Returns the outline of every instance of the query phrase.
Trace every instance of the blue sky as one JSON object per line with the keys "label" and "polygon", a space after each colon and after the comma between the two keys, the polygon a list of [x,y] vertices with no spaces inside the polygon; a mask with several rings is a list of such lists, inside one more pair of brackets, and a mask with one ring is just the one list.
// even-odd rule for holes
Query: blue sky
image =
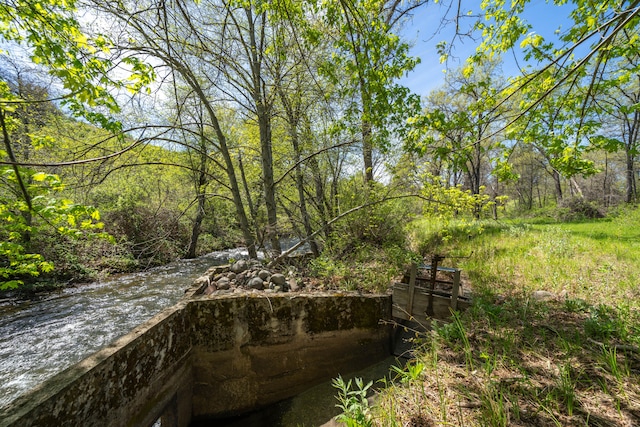
{"label": "blue sky", "polygon": [[[478,42],[467,38],[462,40],[458,39],[454,45],[453,57],[445,64],[439,63],[439,56],[436,50],[436,44],[441,41],[450,42],[454,34],[454,23],[445,23],[443,29],[441,23],[442,16],[446,13],[445,6],[430,3],[417,11],[401,33],[413,46],[410,51],[411,55],[421,57],[421,63],[406,77],[400,81],[419,95],[424,96],[444,82],[444,68],[454,69],[461,66],[469,55],[473,53]],[[533,0],[528,6],[524,17],[533,26],[532,30],[546,38],[555,38],[554,32],[558,29],[562,31],[567,30],[570,24],[568,17],[571,6],[556,6],[540,0]],[[503,71],[506,77],[518,74],[518,67],[514,57],[522,61],[518,51],[504,55]],[[462,2],[469,8],[463,11],[472,10],[475,15],[480,14],[479,1],[466,1]],[[466,18],[460,21],[461,29],[466,29],[473,24],[473,18]],[[521,66],[526,64],[520,62]]]}

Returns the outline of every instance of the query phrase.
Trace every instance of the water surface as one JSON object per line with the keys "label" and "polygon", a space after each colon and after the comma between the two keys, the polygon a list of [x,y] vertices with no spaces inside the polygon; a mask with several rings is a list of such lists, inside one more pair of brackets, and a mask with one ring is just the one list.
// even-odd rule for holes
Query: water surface
{"label": "water surface", "polygon": [[194,260],[183,260],[164,266],[137,273],[122,275],[103,281],[64,290],[38,300],[0,305],[0,407],[4,406],[22,394],[61,371],[80,361],[151,318],[162,310],[178,302],[192,282],[210,266],[224,264],[231,258],[246,257],[246,251],[238,249],[213,253]]}

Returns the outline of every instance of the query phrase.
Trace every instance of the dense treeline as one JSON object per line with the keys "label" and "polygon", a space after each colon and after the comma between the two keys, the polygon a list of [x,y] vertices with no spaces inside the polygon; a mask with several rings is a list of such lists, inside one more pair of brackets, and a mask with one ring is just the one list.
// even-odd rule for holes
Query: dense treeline
{"label": "dense treeline", "polygon": [[[0,35],[13,46],[1,55],[0,114],[4,142],[0,175],[0,277],[7,288],[46,274],[65,279],[94,277],[100,272],[127,271],[232,246],[245,245],[252,256],[265,247],[274,258],[282,253],[281,237],[295,237],[307,242],[315,255],[351,256],[365,246],[404,248],[404,224],[417,215],[498,215],[502,212],[564,207],[566,212],[592,216],[613,205],[637,202],[636,176],[640,85],[638,78],[638,7],[626,2],[605,2],[596,10],[586,2],[574,0],[569,18],[574,25],[551,41],[535,34],[521,16],[525,2],[505,11],[499,2],[486,2],[483,16],[472,25],[484,37],[476,55],[458,70],[449,72],[443,86],[429,94],[414,94],[397,82],[419,63],[398,33],[412,13],[428,6],[422,1],[399,2],[346,0],[337,2],[251,1],[87,1],[82,4],[52,0],[3,4]],[[503,75],[498,56],[516,45],[527,65],[517,77]],[[21,45],[31,62],[18,58]],[[576,53],[586,45],[590,48],[582,57]],[[444,57],[449,47],[439,44]]]}

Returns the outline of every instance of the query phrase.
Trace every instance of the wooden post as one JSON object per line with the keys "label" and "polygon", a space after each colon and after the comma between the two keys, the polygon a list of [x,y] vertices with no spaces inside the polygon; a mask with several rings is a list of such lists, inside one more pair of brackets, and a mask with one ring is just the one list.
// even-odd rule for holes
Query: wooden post
{"label": "wooden post", "polygon": [[457,308],[457,302],[459,294],[460,280],[460,271],[461,270],[457,269],[454,272],[453,279],[453,283],[451,299],[451,308],[454,310],[458,309]]}
{"label": "wooden post", "polygon": [[429,295],[428,304],[426,311],[427,316],[434,316],[433,305],[433,301],[434,297],[433,293],[435,289],[435,284],[437,276],[438,266],[439,261],[443,260],[445,257],[435,253],[432,257],[431,262],[430,291]]}
{"label": "wooden post", "polygon": [[408,297],[408,301],[406,311],[411,318],[413,315],[412,311],[415,291],[415,285],[417,273],[417,263],[412,263],[411,267],[409,284]]}

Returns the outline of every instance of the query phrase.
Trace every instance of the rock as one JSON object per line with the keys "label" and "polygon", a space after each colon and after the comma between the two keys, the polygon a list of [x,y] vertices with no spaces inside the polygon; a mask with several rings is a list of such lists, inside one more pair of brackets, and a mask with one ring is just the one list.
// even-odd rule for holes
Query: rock
{"label": "rock", "polygon": [[226,290],[230,288],[230,281],[227,277],[223,277],[216,282],[216,285],[217,289],[222,290]]}
{"label": "rock", "polygon": [[229,270],[230,266],[231,265],[227,264],[225,265],[210,267],[204,274],[210,277],[213,277],[219,274]]}
{"label": "rock", "polygon": [[212,285],[210,285],[204,290],[204,294],[206,295],[210,295],[216,291],[216,287]]}
{"label": "rock", "polygon": [[246,260],[240,260],[236,262],[230,267],[230,270],[234,273],[240,273],[246,271],[249,267],[249,265]]}
{"label": "rock", "polygon": [[557,296],[555,294],[547,291],[542,290],[538,290],[533,292],[532,291],[531,298],[535,300],[540,301],[544,301],[553,299]]}
{"label": "rock", "polygon": [[210,279],[208,275],[204,275],[199,277],[194,281],[194,284],[199,285],[210,284]]}
{"label": "rock", "polygon": [[283,274],[277,273],[272,275],[270,281],[276,285],[280,286],[284,286],[286,283],[286,278]]}
{"label": "rock", "polygon": [[[287,275],[283,274],[277,270],[271,270],[267,268],[257,260],[239,260],[231,265],[213,267],[207,270],[208,273],[195,281],[202,286],[210,285],[216,294],[223,290],[231,292],[247,292],[248,289],[252,292],[280,292],[299,291],[305,287],[305,283],[297,276],[297,268],[290,266],[287,269]],[[208,292],[213,292],[210,288]]]}
{"label": "rock", "polygon": [[288,280],[289,288],[292,292],[295,292],[299,290],[300,288],[298,285],[297,281],[295,278],[291,278]]}
{"label": "rock", "polygon": [[264,289],[264,281],[259,277],[254,277],[250,279],[248,283],[248,287],[252,289],[260,290]]}

